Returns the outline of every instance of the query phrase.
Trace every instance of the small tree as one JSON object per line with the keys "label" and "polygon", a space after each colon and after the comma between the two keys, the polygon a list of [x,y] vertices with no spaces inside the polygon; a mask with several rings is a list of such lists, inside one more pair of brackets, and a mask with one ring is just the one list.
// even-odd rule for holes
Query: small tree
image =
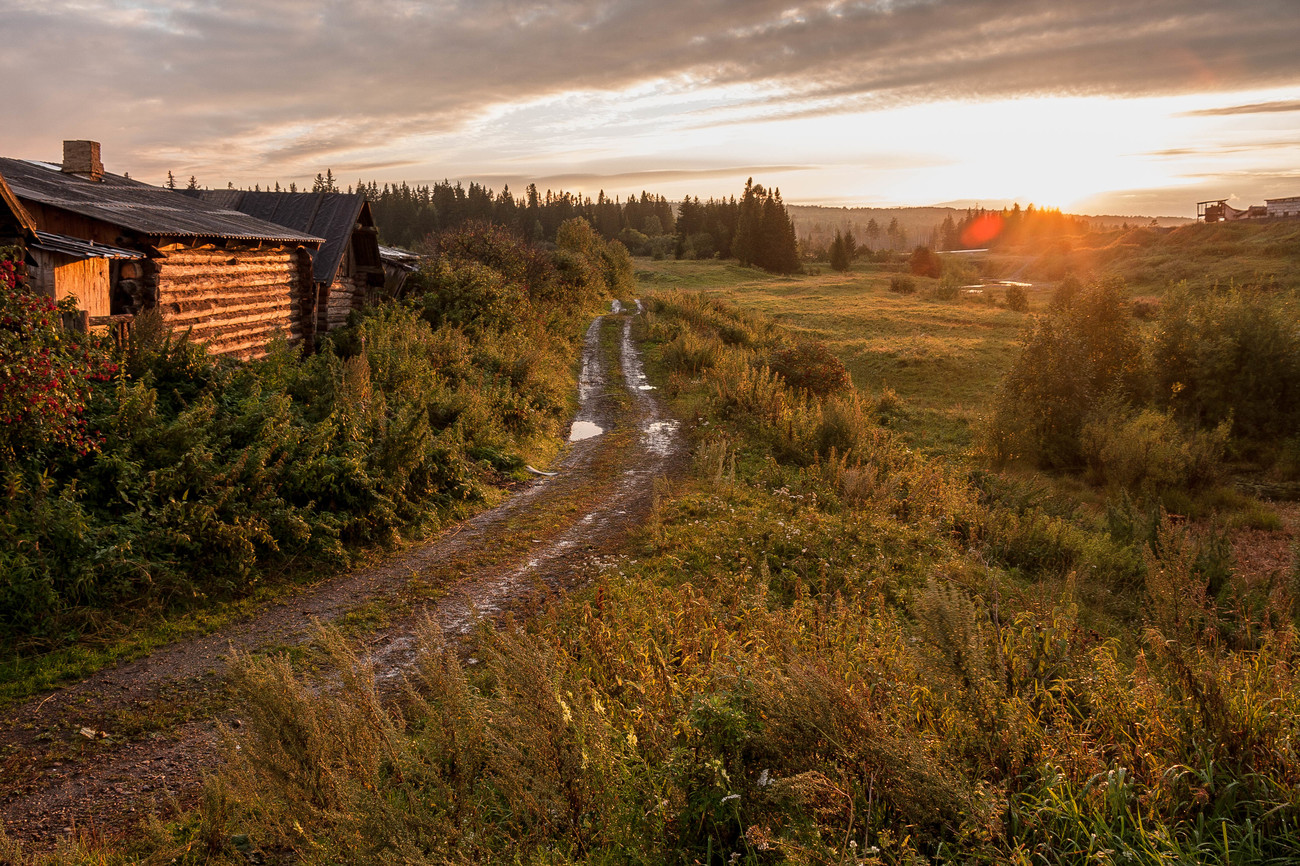
{"label": "small tree", "polygon": [[909,262],[912,275],[938,278],[942,271],[942,264],[936,253],[927,246],[919,246],[912,252]]}
{"label": "small tree", "polygon": [[1016,285],[1011,285],[1006,288],[1005,299],[1006,305],[1010,310],[1018,312],[1027,312],[1029,308],[1029,304],[1028,295],[1024,287]]}
{"label": "small tree", "polygon": [[846,252],[844,239],[842,234],[838,229],[830,246],[829,251],[829,263],[831,268],[837,271],[847,271],[849,267],[849,260]]}
{"label": "small tree", "polygon": [[851,232],[842,233],[837,230],[829,252],[829,262],[832,269],[843,272],[849,270],[857,252],[856,241]]}

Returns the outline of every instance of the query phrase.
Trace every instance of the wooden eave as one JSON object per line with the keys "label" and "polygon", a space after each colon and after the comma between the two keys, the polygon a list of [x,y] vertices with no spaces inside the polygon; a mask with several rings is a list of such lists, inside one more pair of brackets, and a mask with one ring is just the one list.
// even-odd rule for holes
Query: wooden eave
{"label": "wooden eave", "polygon": [[36,227],[34,221],[7,183],[2,175],[0,175],[0,197],[22,227],[28,240],[34,240],[36,236]]}

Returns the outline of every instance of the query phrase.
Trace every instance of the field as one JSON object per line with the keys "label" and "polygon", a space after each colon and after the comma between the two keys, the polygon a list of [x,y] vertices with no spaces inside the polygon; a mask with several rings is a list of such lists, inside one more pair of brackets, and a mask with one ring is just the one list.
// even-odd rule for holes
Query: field
{"label": "field", "polygon": [[[639,284],[650,292],[668,289],[700,292],[771,317],[798,335],[824,342],[848,369],[856,386],[880,397],[887,389],[898,397],[893,421],[915,447],[956,457],[970,452],[973,425],[987,412],[992,398],[1015,353],[1026,315],[984,302],[983,296],[957,304],[934,303],[920,297],[929,281],[920,277],[921,292],[905,296],[889,291],[890,279],[899,269],[861,264],[845,275],[826,269],[817,274],[780,277],[720,262],[637,260]],[[1029,289],[1031,310],[1044,308],[1051,294],[1048,288]]]}

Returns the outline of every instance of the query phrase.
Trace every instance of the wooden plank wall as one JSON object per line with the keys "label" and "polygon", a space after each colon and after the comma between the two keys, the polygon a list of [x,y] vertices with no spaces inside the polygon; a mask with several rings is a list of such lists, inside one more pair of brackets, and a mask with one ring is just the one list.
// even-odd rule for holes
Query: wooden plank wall
{"label": "wooden plank wall", "polygon": [[35,263],[29,273],[31,285],[38,292],[57,301],[73,295],[78,299],[78,308],[87,311],[90,316],[105,316],[110,314],[110,261],[102,258],[78,259],[45,250],[30,250]]}
{"label": "wooden plank wall", "polygon": [[75,296],[78,300],[78,308],[87,311],[90,316],[106,316],[110,314],[110,263],[108,259],[92,258],[70,261],[55,269],[55,296],[57,301],[69,296]]}
{"label": "wooden plank wall", "polygon": [[178,329],[190,328],[192,339],[208,343],[210,353],[227,354],[246,359],[263,356],[266,344],[279,335],[296,342],[304,337],[302,299],[299,289],[299,257],[305,253],[293,249],[249,250],[172,248],[158,261],[158,306],[165,320]]}

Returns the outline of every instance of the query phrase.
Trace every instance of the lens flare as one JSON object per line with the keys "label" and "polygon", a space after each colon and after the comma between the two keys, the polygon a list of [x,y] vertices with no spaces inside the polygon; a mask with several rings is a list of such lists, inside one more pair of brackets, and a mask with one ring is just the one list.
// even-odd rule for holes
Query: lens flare
{"label": "lens flare", "polygon": [[985,247],[1000,234],[1003,226],[1003,220],[1000,214],[994,213],[986,213],[976,218],[962,231],[961,236],[962,245],[967,248],[978,248]]}

